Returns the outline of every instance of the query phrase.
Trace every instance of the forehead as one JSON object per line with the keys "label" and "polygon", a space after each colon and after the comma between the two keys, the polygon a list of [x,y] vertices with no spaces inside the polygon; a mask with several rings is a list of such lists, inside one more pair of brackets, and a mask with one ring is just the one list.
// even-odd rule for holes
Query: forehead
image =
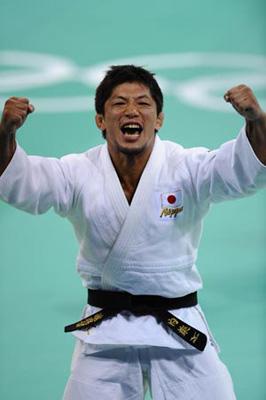
{"label": "forehead", "polygon": [[150,89],[145,85],[141,83],[137,82],[126,82],[116,86],[113,90],[110,97],[111,99],[117,97],[126,97],[124,98],[133,97],[140,97],[144,96],[147,97],[152,98],[150,91]]}

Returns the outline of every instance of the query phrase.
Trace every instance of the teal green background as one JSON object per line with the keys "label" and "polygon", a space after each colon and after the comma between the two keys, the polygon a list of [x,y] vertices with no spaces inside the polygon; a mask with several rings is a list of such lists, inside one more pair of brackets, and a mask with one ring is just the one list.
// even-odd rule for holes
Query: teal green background
{"label": "teal green background", "polygon": [[[266,3],[261,0],[185,1],[104,0],[56,1],[13,1],[1,0],[0,49],[43,53],[67,58],[82,68],[110,60],[147,54],[182,53],[217,53],[265,55],[265,27]],[[78,318],[86,298],[85,292],[75,271],[77,246],[70,224],[51,213],[36,217],[20,212],[0,202],[0,353],[0,398],[4,400],[56,400],[61,398],[68,375],[74,341],[72,336],[63,333],[63,326]],[[261,400],[266,398],[265,379],[265,306],[266,222],[265,190],[252,197],[214,206],[206,219],[205,229],[199,254],[198,267],[204,280],[204,289],[200,294],[200,300],[212,330],[222,349],[221,356],[232,373],[238,400]],[[94,124],[94,112],[43,113],[36,110],[19,133],[19,143],[31,154],[58,156],[72,152],[80,152],[103,141]],[[198,108],[166,94],[165,103],[166,123],[160,134],[162,138],[177,141],[186,146],[202,145],[213,148],[236,136],[244,122],[238,114]],[[0,92],[1,98],[13,95],[33,97],[78,96],[93,96],[94,90],[77,80],[38,88]],[[222,74],[224,69],[203,67],[164,72],[164,76],[178,81],[202,74]],[[265,90],[258,90],[259,99],[265,97]],[[0,73],[6,69],[0,66]]]}

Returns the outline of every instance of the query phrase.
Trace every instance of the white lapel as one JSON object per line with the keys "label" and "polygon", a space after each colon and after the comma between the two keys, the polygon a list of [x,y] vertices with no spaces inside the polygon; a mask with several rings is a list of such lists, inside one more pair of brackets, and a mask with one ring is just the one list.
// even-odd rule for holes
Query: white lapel
{"label": "white lapel", "polygon": [[129,209],[129,205],[118,177],[110,157],[107,146],[106,144],[103,149],[103,155],[102,153],[104,170],[104,175],[106,179],[105,186],[107,194],[110,196],[109,199],[112,206],[120,222],[122,225],[126,217]]}
{"label": "white lapel", "polygon": [[101,148],[99,156],[99,169],[100,173],[99,181],[88,183],[94,188],[93,193],[93,198],[90,200],[91,192],[88,192],[88,206],[89,232],[90,240],[94,241],[99,244],[100,248],[102,245],[108,253],[112,247],[120,231],[128,212],[129,206],[108,152],[107,146],[105,143]]}
{"label": "white lapel", "polygon": [[114,243],[107,259],[104,265],[102,278],[103,288],[108,288],[108,277],[114,270],[116,265],[124,259],[138,234],[139,221],[143,215],[144,210],[143,205],[148,203],[155,185],[159,171],[165,157],[164,146],[157,135],[153,150],[143,172],[130,206],[129,206],[117,175],[113,166],[109,155],[109,161],[106,159],[106,174],[109,174],[111,180],[108,183],[113,206],[124,220],[122,224],[121,229]]}

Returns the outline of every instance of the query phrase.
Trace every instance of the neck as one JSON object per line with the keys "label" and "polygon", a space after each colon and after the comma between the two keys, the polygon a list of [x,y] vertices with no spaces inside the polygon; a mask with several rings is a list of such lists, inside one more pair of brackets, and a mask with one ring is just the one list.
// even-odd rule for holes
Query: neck
{"label": "neck", "polygon": [[144,169],[150,156],[151,152],[138,154],[127,154],[119,152],[114,154],[109,148],[109,153],[116,171],[122,187],[124,191],[126,197],[130,205],[138,184]]}

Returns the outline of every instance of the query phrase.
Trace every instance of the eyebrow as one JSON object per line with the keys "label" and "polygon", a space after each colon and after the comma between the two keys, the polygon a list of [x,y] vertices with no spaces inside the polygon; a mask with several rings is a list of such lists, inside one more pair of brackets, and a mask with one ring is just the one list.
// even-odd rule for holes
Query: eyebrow
{"label": "eyebrow", "polygon": [[[143,99],[146,98],[144,99],[149,99],[151,98],[147,95],[146,94],[138,96],[134,99],[138,100]],[[116,95],[112,98],[113,100],[116,99],[127,100],[127,97],[120,95]]]}

